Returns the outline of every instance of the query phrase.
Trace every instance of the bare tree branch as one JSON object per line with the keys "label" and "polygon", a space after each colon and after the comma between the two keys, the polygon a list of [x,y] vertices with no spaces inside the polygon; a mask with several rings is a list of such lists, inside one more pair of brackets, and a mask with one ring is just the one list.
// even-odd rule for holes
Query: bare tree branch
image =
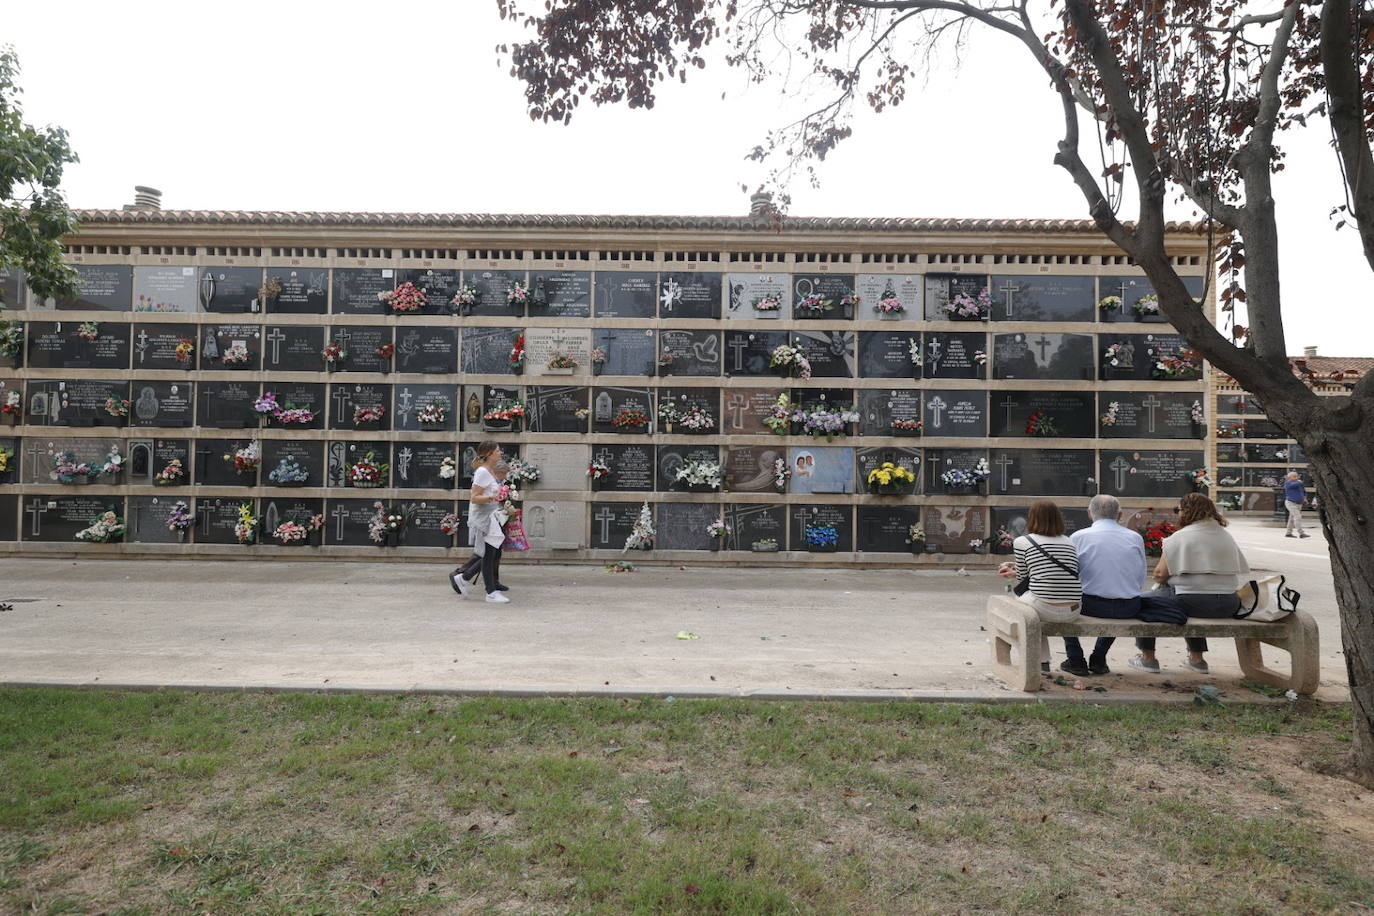
{"label": "bare tree branch", "polygon": [[1367,262],[1374,268],[1374,162],[1366,136],[1360,74],[1356,68],[1352,30],[1352,13],[1350,0],[1326,0],[1321,17],[1322,38],[1320,43],[1322,66],[1326,78],[1328,111],[1350,198],[1351,213],[1359,233]]}

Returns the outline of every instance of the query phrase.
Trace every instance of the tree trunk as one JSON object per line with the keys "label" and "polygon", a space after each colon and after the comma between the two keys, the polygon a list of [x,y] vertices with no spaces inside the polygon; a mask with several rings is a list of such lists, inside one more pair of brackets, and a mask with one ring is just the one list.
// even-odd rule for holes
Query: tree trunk
{"label": "tree trunk", "polygon": [[1368,516],[1374,511],[1374,433],[1367,422],[1351,432],[1320,431],[1299,439],[1309,458],[1319,501],[1319,515],[1327,540],[1341,625],[1341,637],[1352,701],[1352,726],[1351,779],[1374,789],[1374,529]]}

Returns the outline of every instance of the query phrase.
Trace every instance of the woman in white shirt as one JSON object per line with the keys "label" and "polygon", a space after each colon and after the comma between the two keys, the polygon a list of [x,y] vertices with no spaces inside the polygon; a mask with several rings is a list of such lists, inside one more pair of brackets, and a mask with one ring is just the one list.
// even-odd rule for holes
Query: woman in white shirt
{"label": "woman in white shirt", "polygon": [[[1041,500],[1031,506],[1027,516],[1026,533],[1013,541],[1014,560],[999,567],[998,573],[1005,578],[1028,579],[1029,589],[1018,597],[1033,608],[1043,621],[1068,622],[1078,619],[1081,611],[1082,594],[1077,553],[1073,542],[1065,535],[1066,525],[1059,507],[1053,501]],[[1048,672],[1051,659],[1048,638],[1041,636],[1041,670]]]}
{"label": "woman in white shirt", "polygon": [[[469,537],[474,554],[481,556],[481,572],[487,601],[493,603],[506,603],[510,600],[502,593],[497,580],[497,572],[504,536],[499,525],[493,525],[494,517],[499,509],[498,496],[501,485],[492,470],[503,458],[501,448],[495,441],[485,440],[477,446],[476,457],[473,461],[474,475],[470,495],[468,518]],[[469,586],[460,569],[450,575],[454,586],[464,595]]]}

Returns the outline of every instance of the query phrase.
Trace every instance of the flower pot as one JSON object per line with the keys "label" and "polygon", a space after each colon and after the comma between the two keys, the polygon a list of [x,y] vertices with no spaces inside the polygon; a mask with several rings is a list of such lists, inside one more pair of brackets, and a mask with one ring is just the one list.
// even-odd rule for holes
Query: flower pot
{"label": "flower pot", "polygon": [[178,543],[185,543],[187,539],[187,531],[183,529],[176,531]]}
{"label": "flower pot", "polygon": [[396,547],[400,545],[401,537],[401,532],[387,531],[385,537],[385,546],[390,547]]}
{"label": "flower pot", "polygon": [[910,549],[913,554],[924,554],[926,551],[926,542],[923,540],[918,540],[910,542]]}
{"label": "flower pot", "polygon": [[380,481],[350,481],[349,486],[356,488],[376,488],[381,486]]}
{"label": "flower pot", "polygon": [[603,371],[603,364],[599,363],[592,363],[592,374],[595,376],[600,376]]}
{"label": "flower pot", "polygon": [[756,544],[751,544],[750,550],[753,552],[778,552],[779,548],[777,544],[771,544],[763,545],[755,543]]}
{"label": "flower pot", "polygon": [[878,320],[898,320],[906,316],[904,312],[897,312],[886,311],[878,313]]}
{"label": "flower pot", "polygon": [[0,368],[18,368],[19,358],[12,356],[0,356]]}
{"label": "flower pot", "polygon": [[422,422],[418,425],[422,431],[443,431],[445,426],[445,422],[441,421],[439,422]]}
{"label": "flower pot", "polygon": [[511,369],[511,374],[516,375],[522,375],[524,371],[524,367],[523,364],[512,364]]}
{"label": "flower pot", "polygon": [[275,542],[277,546],[286,547],[301,547],[306,545],[305,540],[298,540],[286,541],[278,540]]}
{"label": "flower pot", "polygon": [[302,487],[306,485],[307,481],[271,481],[271,485],[277,487]]}
{"label": "flower pot", "polygon": [[674,423],[664,423],[662,431],[666,434],[672,434],[674,429]]}
{"label": "flower pot", "polygon": [[680,489],[693,493],[704,493],[715,492],[720,488],[709,484],[689,484],[685,485],[679,485]]}
{"label": "flower pot", "polygon": [[590,478],[591,490],[594,492],[599,492],[610,489],[610,481],[605,478]]}
{"label": "flower pot", "polygon": [[576,371],[576,367],[566,367],[564,368],[546,368],[545,374],[552,375],[572,375]]}
{"label": "flower pot", "polygon": [[712,537],[709,549],[713,552],[720,552],[723,548],[722,539]]}
{"label": "flower pot", "polygon": [[910,484],[889,484],[883,485],[870,486],[870,492],[875,495],[886,496],[908,495],[914,492],[914,485]]}

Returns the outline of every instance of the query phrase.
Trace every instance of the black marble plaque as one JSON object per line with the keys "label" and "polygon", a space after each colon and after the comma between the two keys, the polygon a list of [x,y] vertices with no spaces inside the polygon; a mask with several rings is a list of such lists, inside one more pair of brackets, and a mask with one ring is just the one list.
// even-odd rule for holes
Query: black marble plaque
{"label": "black marble plaque", "polygon": [[[279,526],[289,522],[306,527],[309,533],[309,522],[313,516],[323,516],[324,504],[323,499],[313,498],[302,498],[292,494],[282,493],[262,498],[259,503],[261,526],[260,543],[272,545],[280,544],[273,534]],[[306,544],[312,542],[308,532]]]}
{"label": "black marble plaque", "polygon": [[860,505],[858,511],[857,550],[868,552],[911,553],[911,546],[907,541],[911,527],[920,522],[920,511],[914,506]]}
{"label": "black marble plaque", "polygon": [[18,268],[0,267],[0,308],[15,310],[26,308],[25,293],[26,289],[22,270]]}
{"label": "black marble plaque", "polygon": [[[797,319],[814,319],[829,320],[852,319],[855,312],[852,300],[855,287],[855,278],[853,274],[833,274],[795,273],[791,278],[792,318]],[[802,307],[801,303],[811,297],[817,297],[828,304],[830,308],[819,311]]]}
{"label": "black marble plaque", "polygon": [[[455,541],[453,535],[444,533],[441,527],[441,521],[447,515],[454,512],[455,506],[452,500],[412,500],[402,499],[399,504],[406,519],[406,526],[402,534],[401,545],[413,547],[451,547]],[[466,533],[464,529],[462,540],[458,543],[466,543]]]}
{"label": "black marble plaque", "polygon": [[823,526],[835,528],[838,536],[838,544],[828,550],[848,552],[853,550],[853,526],[851,505],[791,505],[787,507],[790,520],[790,550],[805,551],[811,549],[804,537],[805,528],[811,526]]}
{"label": "black marble plaque", "polygon": [[1202,397],[1186,393],[1127,391],[1100,391],[1098,395],[1100,435],[1105,438],[1141,438],[1196,439],[1203,438],[1207,432],[1206,422],[1194,422],[1193,414],[1201,411]]}
{"label": "black marble plaque", "polygon": [[[236,325],[201,326],[200,363],[203,369],[249,370],[258,369],[261,363],[262,343],[262,331],[258,325],[234,324]],[[247,360],[235,361],[234,357],[239,351],[239,347],[247,349]]]}
{"label": "black marble plaque", "polygon": [[245,313],[262,311],[262,305],[259,301],[259,291],[265,275],[260,267],[206,266],[198,270],[197,292],[202,311],[224,313]]}
{"label": "black marble plaque", "polygon": [[[991,532],[990,539],[993,553],[1006,554],[1012,553],[1011,544],[1003,541],[1014,541],[1015,538],[1026,534],[1028,506],[1007,506],[991,508]],[[1060,505],[1060,509],[1065,521],[1067,534],[1092,526],[1085,502],[1083,506]],[[1141,581],[1144,582],[1144,567],[1141,571]]]}
{"label": "black marble plaque", "polygon": [[583,433],[587,431],[590,405],[590,389],[586,387],[560,386],[533,386],[528,388],[527,409],[530,432],[572,432]]}
{"label": "black marble plaque", "polygon": [[987,511],[982,507],[960,506],[923,506],[922,519],[928,552],[951,554],[965,554],[974,553],[974,543],[986,548],[989,537]]}
{"label": "black marble plaque", "polygon": [[[21,482],[41,484],[58,483],[64,489],[85,484],[59,482],[55,469],[58,458],[64,452],[71,452],[75,462],[87,464],[94,468],[102,468],[116,448],[126,458],[125,441],[94,437],[76,438],[63,438],[29,435],[20,440],[15,458],[21,458]],[[89,482],[101,485],[117,485],[124,482],[123,468],[117,473],[100,475]]]}
{"label": "black marble plaque", "polygon": [[[201,544],[241,544],[234,531],[240,519],[240,506],[247,505],[256,518],[261,518],[257,513],[257,500],[244,496],[243,498],[199,498],[195,502],[196,523],[194,529],[194,542]],[[260,529],[252,543],[256,544],[266,539]]]}
{"label": "black marble plaque", "polygon": [[1095,284],[1094,278],[1085,276],[1023,275],[992,275],[990,293],[993,299],[992,318],[997,321],[1093,321],[1096,310]]}
{"label": "black marble plaque", "polygon": [[716,319],[721,318],[722,296],[722,277],[720,273],[665,272],[659,275],[659,318]]}
{"label": "black marble plaque", "polygon": [[330,286],[328,269],[321,267],[268,267],[266,274],[271,290],[280,285],[280,290],[268,296],[267,307],[269,312],[287,314],[325,314],[328,306],[328,294]]}
{"label": "black marble plaque", "polygon": [[[325,442],[317,440],[281,439],[274,438],[261,440],[263,477],[263,486],[284,487],[318,487],[327,485],[325,455]],[[300,481],[285,479],[286,475],[280,474],[274,479],[272,475],[283,469],[284,461],[288,468],[292,462],[307,473],[306,479]]]}
{"label": "black marble plaque", "polygon": [[[661,432],[682,435],[718,435],[720,431],[720,389],[696,387],[688,388],[665,388],[658,389],[657,396],[658,411],[656,428]],[[710,425],[703,428],[694,428],[681,422],[666,423],[664,412],[668,405],[680,415],[692,408],[697,408],[709,418]]]}
{"label": "black marble plaque", "polygon": [[1246,420],[1244,431],[1244,439],[1280,439],[1289,438],[1288,434],[1278,427],[1273,421],[1263,418]]}
{"label": "black marble plaque", "polygon": [[132,307],[133,267],[125,265],[96,265],[78,264],[73,266],[78,276],[78,295],[73,299],[61,298],[55,302],[57,309],[129,311]]}
{"label": "black marble plaque", "polygon": [[[1035,390],[1037,391],[991,390],[991,435],[1004,437],[1049,438],[1093,437],[1097,427],[1094,394],[1090,392]],[[1049,429],[1051,433],[1030,432],[1033,417],[1036,430]]]}
{"label": "black marble plaque", "polygon": [[180,462],[182,475],[170,483],[157,484],[155,480],[150,480],[149,483],[171,489],[188,485],[192,482],[193,461],[191,453],[192,441],[188,439],[154,439],[152,443],[151,461],[153,478],[168,467],[174,459]]}
{"label": "black marble plaque", "polygon": [[1223,415],[1262,416],[1265,412],[1258,399],[1247,393],[1245,394],[1233,394],[1217,395],[1216,400],[1216,414]]}
{"label": "black marble plaque", "polygon": [[1177,355],[1188,349],[1186,341],[1178,334],[1099,334],[1098,339],[1098,353],[1101,369],[1101,378],[1105,380],[1143,380],[1194,381],[1201,376],[1196,372],[1181,377],[1167,378],[1158,370],[1158,363],[1164,357]]}
{"label": "black marble plaque", "polygon": [[656,549],[674,550],[711,550],[714,540],[707,530],[708,525],[720,518],[720,507],[716,502],[664,502],[658,504],[656,523]]}
{"label": "black marble plaque", "polygon": [[948,314],[945,307],[951,300],[961,295],[976,299],[981,291],[988,289],[988,276],[983,274],[949,274],[927,273],[925,277],[925,317],[931,320],[982,320],[957,318]]}
{"label": "black marble plaque", "polygon": [[461,372],[468,374],[512,374],[510,355],[514,344],[524,333],[518,328],[465,327],[462,332],[461,351]]}
{"label": "black marble plaque", "polygon": [[89,527],[96,518],[111,510],[126,520],[123,496],[47,496],[27,495],[21,499],[22,515],[21,528],[23,540],[43,542],[70,542],[75,546],[78,542],[74,539],[77,533]]}
{"label": "black marble plaque", "polygon": [[923,436],[928,437],[982,437],[988,435],[988,392],[984,390],[950,389],[926,389],[924,393],[924,417]]}
{"label": "black marble plaque", "polygon": [[484,386],[466,386],[465,391],[467,398],[464,405],[465,423],[472,410],[472,394],[477,393],[481,400],[478,426],[474,428],[493,433],[517,432],[524,427],[528,419],[528,410],[524,419],[516,418],[506,419],[495,417],[488,418],[487,414],[495,411],[502,410],[524,403],[520,387]]}
{"label": "black marble plaque", "polygon": [[527,282],[526,271],[518,269],[470,269],[464,271],[463,283],[474,288],[479,294],[478,302],[467,313],[473,315],[492,315],[519,318],[525,316],[525,306],[508,304],[508,293],[514,284]]}
{"label": "black marble plaque", "polygon": [[593,348],[600,348],[606,355],[606,361],[598,366],[594,361],[591,369],[595,375],[620,375],[651,376],[655,374],[655,363],[657,356],[656,336],[654,330],[639,328],[598,328],[593,331]]}
{"label": "black marble plaque", "polygon": [[720,332],[712,330],[682,330],[675,329],[659,331],[659,376],[717,376],[721,374]]}
{"label": "black marble plaque", "polygon": [[1140,497],[1180,497],[1194,490],[1192,479],[1192,471],[1204,465],[1203,453],[1199,451],[1112,451],[1103,449],[1099,457],[1099,479],[1101,492],[1119,496]]}
{"label": "black marble plaque", "polygon": [[384,506],[399,506],[393,501],[377,498],[353,498],[349,499],[330,499],[325,507],[324,532],[324,543],[351,546],[377,546],[368,536],[368,525],[377,510],[375,504],[380,501]]}
{"label": "black marble plaque", "polygon": [[969,487],[953,487],[946,484],[942,475],[951,470],[973,471],[981,461],[987,462],[988,452],[982,449],[925,449],[923,457],[924,472],[922,492],[928,494],[944,494],[975,495],[986,492],[987,488],[986,484],[980,484]]}
{"label": "black marble plaque", "polygon": [[[590,504],[591,531],[590,546],[594,549],[607,549],[622,550],[641,511],[641,504],[634,502],[594,502]],[[651,512],[653,507],[650,503]]]}
{"label": "black marble plaque", "polygon": [[393,478],[395,486],[408,488],[453,489],[457,477],[445,479],[440,476],[444,458],[456,459],[454,445],[450,443],[403,442],[395,444]]}
{"label": "black marble plaque", "polygon": [[194,424],[195,391],[194,383],[188,380],[176,381],[143,381],[133,381],[130,387],[129,399],[131,403],[128,425],[138,427],[187,427]]}
{"label": "black marble plaque", "polygon": [[[458,389],[456,385],[432,384],[397,384],[395,388],[394,428],[400,430],[457,431],[459,422],[459,410],[457,405]],[[427,405],[442,407],[447,412],[442,424],[421,423],[418,418],[419,410]]]}
{"label": "black marble plaque", "polygon": [[[1246,467],[1244,472],[1242,485],[1248,487],[1261,487],[1271,489],[1277,489],[1283,486],[1286,476],[1287,470],[1278,468],[1266,468]],[[1303,482],[1306,487],[1312,487],[1310,477],[1304,469],[1298,469]]]}
{"label": "black marble plaque", "polygon": [[196,439],[193,444],[192,455],[194,467],[194,483],[204,486],[256,486],[259,472],[240,473],[235,470],[234,453],[256,441],[251,435],[232,439]]}
{"label": "black marble plaque", "polygon": [[203,427],[226,428],[239,428],[258,425],[257,415],[253,410],[253,405],[260,395],[260,382],[243,380],[245,381],[204,381],[199,384],[197,394],[197,424]]}
{"label": "black marble plaque", "polygon": [[587,271],[565,270],[530,270],[529,275],[531,298],[529,312],[530,316],[577,318],[590,318],[591,288],[591,273]]}
{"label": "black marble plaque", "polygon": [[604,491],[648,491],[654,489],[654,450],[652,445],[632,445],[598,444],[593,446],[592,457],[610,467],[612,473],[597,484],[597,489]]}
{"label": "black marble plaque", "polygon": [[732,492],[765,493],[778,493],[785,492],[776,487],[772,473],[776,461],[780,459],[786,464],[788,455],[785,447],[780,444],[763,446],[735,446],[727,447],[724,461],[726,488]]}
{"label": "black marble plaque", "polygon": [[1016,379],[1093,380],[1096,373],[1095,341],[1092,335],[1048,333],[1025,333],[993,334],[993,355],[994,379]]}
{"label": "black marble plaque", "polygon": [[270,427],[290,430],[313,429],[323,429],[326,415],[326,387],[323,383],[276,382],[264,385],[265,390],[272,392],[283,410],[302,409],[310,411],[314,416],[308,423],[284,422],[280,417],[273,417],[269,422]]}
{"label": "black marble plaque", "polygon": [[724,335],[723,367],[725,376],[767,376],[776,374],[776,370],[769,365],[772,352],[777,347],[788,343],[790,336],[786,331],[767,331],[730,329]]}
{"label": "black marble plaque", "polygon": [[985,379],[987,372],[986,361],[987,334],[979,332],[925,332],[923,343],[922,377],[932,379]]}
{"label": "black marble plaque", "polygon": [[[626,388],[606,387],[594,389],[592,393],[592,411],[593,431],[600,433],[648,434],[653,426],[654,407],[649,388]],[[647,424],[632,426],[617,426],[614,421],[626,411],[641,411],[648,419]]]}
{"label": "black marble plaque", "polygon": [[912,361],[911,352],[913,343],[919,355],[921,348],[921,335],[913,331],[891,331],[859,332],[858,377],[892,379],[912,379],[920,376],[920,368]]}
{"label": "black marble plaque", "polygon": [[655,489],[662,491],[676,490],[683,491],[688,489],[687,484],[675,482],[676,471],[686,462],[695,460],[720,461],[719,448],[713,445],[682,444],[684,445],[661,445],[657,447],[655,459],[656,470],[655,481]]}
{"label": "black marble plaque", "polygon": [[106,400],[113,398],[128,399],[128,383],[94,379],[74,379],[70,380],[31,380],[28,385],[28,408],[26,422],[31,425],[80,427],[99,426],[121,427],[127,425],[127,418],[112,416],[106,409]]}
{"label": "black marble plaque", "polygon": [[920,425],[913,428],[910,424],[922,424],[922,414],[921,391],[911,388],[894,388],[890,389],[860,389],[859,394],[860,431],[862,435],[877,436],[919,437],[921,433]]}
{"label": "black marble plaque", "polygon": [[723,518],[729,529],[725,545],[726,549],[748,551],[752,550],[754,544],[769,540],[775,542],[778,550],[787,550],[787,506],[779,504],[741,504],[731,503],[723,506]]}
{"label": "black marble plaque", "polygon": [[[1122,300],[1121,308],[1111,312],[1099,310],[1099,315],[1102,321],[1124,321],[1163,322],[1168,321],[1160,314],[1140,314],[1135,308],[1142,297],[1155,295],[1152,284],[1146,277],[1139,275],[1110,275],[1097,278],[1099,302],[1103,297],[1116,296]],[[1180,278],[1191,295],[1196,298],[1203,296],[1205,281],[1203,277],[1185,276]]]}
{"label": "black marble plaque", "polygon": [[133,326],[133,369],[187,370],[196,368],[196,359],[193,353],[190,359],[184,362],[178,360],[175,355],[178,344],[185,339],[196,345],[197,326],[188,324],[138,323]]}
{"label": "black marble plaque", "polygon": [[325,328],[318,326],[283,325],[269,325],[263,338],[263,369],[270,371],[305,371],[316,372],[322,369],[321,351],[325,341]]}
{"label": "black marble plaque", "polygon": [[332,279],[332,310],[334,314],[386,314],[391,311],[379,296],[393,291],[398,284],[395,270],[391,268],[334,268]]}
{"label": "black marble plaque", "polygon": [[[392,408],[392,385],[386,384],[334,382],[330,387],[329,429],[357,429],[386,430],[392,428],[393,413]],[[385,412],[380,421],[355,422],[355,413],[359,408],[384,407]]]}
{"label": "black marble plaque", "polygon": [[847,331],[824,331],[820,332],[793,332],[791,336],[793,345],[801,349],[811,366],[813,378],[850,378],[854,376],[855,351],[855,333]]}
{"label": "black marble plaque", "polygon": [[408,312],[403,314],[422,314],[426,315],[451,314],[457,307],[451,304],[460,284],[460,272],[456,269],[404,268],[397,271],[396,286],[409,282],[426,294],[427,304],[419,312]]}
{"label": "black marble plaque", "polygon": [[919,449],[889,446],[856,449],[854,462],[855,476],[854,492],[859,493],[869,492],[868,477],[869,473],[887,462],[910,471],[917,480],[903,488],[909,492],[919,492],[922,463],[922,455]]}
{"label": "black marble plaque", "polygon": [[1089,497],[1097,493],[1097,485],[1094,479],[1094,453],[1090,450],[1048,449],[995,449],[991,451],[989,489],[993,495]]}
{"label": "black marble plaque", "polygon": [[357,487],[346,479],[348,468],[371,455],[374,464],[389,466],[383,470],[381,487],[393,486],[395,469],[391,459],[391,443],[379,440],[359,440],[347,441],[331,440],[327,446],[327,473],[330,486],[347,486],[352,489],[366,490],[378,488]]}
{"label": "black marble plaque", "polygon": [[397,327],[396,332],[394,364],[396,371],[406,373],[452,373],[456,371],[458,355],[458,332],[456,327]]}
{"label": "black marble plaque", "polygon": [[126,520],[127,532],[125,537],[126,541],[144,543],[179,543],[183,538],[189,542],[191,538],[191,530],[186,531],[183,536],[168,527],[167,518],[176,504],[182,503],[189,515],[193,501],[189,497],[165,492],[156,496],[128,496]]}
{"label": "black marble plaque", "polygon": [[656,313],[657,289],[657,275],[653,272],[636,272],[598,271],[595,276],[596,318],[654,318]]}
{"label": "black marble plaque", "polygon": [[128,369],[130,361],[130,324],[103,321],[94,323],[99,336],[93,340],[81,338],[82,323],[71,321],[56,322],[28,322],[26,327],[27,345],[27,367],[32,368],[75,368]]}
{"label": "black marble plaque", "polygon": [[[394,357],[383,357],[377,351],[381,346],[392,343],[393,328],[384,326],[345,325],[332,327],[326,334],[325,343],[337,343],[346,351],[347,356],[334,365],[334,372],[387,372],[392,368]],[[322,357],[317,364],[322,369],[326,367]]]}

